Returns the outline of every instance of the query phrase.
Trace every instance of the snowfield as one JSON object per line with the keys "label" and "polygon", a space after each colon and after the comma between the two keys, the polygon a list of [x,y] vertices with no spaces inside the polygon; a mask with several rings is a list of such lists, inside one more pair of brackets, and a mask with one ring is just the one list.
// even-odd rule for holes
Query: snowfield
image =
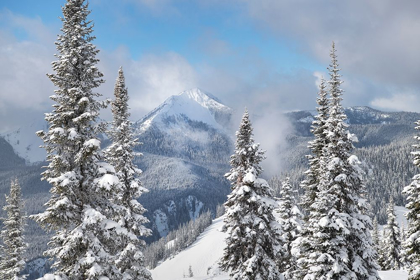
{"label": "snowfield", "polygon": [[[204,231],[192,245],[172,258],[164,262],[151,271],[154,280],[181,280],[185,279],[198,280],[229,280],[229,276],[225,273],[219,271],[217,267],[218,260],[223,254],[223,249],[225,245],[224,241],[226,234],[222,230],[224,217],[219,217]],[[408,274],[404,271],[380,271],[379,274],[382,280],[408,280]],[[401,223],[407,223],[404,214],[408,211],[403,207],[396,207],[397,220]],[[188,278],[188,273],[190,265],[194,276]]]}
{"label": "snowfield", "polygon": [[408,273],[405,271],[380,271],[379,274],[382,280],[407,280],[408,278]]}
{"label": "snowfield", "polygon": [[[174,258],[167,260],[151,271],[154,280],[172,280],[185,279],[184,275],[187,277],[190,265],[195,277],[189,279],[229,279],[227,275],[216,278],[212,277],[207,274],[209,268],[209,274],[212,267],[217,267],[216,264],[223,253],[223,249],[225,245],[224,241],[226,234],[221,231],[223,224],[223,217],[219,217],[213,221],[212,225],[207,228],[190,247],[176,255]],[[219,273],[213,269],[213,270],[214,275]]]}

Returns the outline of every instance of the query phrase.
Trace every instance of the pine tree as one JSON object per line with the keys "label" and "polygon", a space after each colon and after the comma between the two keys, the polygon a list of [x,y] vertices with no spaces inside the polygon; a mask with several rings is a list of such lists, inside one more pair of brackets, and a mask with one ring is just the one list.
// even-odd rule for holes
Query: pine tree
{"label": "pine tree", "polygon": [[301,219],[301,214],[294,201],[294,198],[292,192],[292,187],[290,183],[290,179],[286,178],[282,185],[280,193],[277,212],[278,212],[280,220],[280,232],[283,238],[279,241],[283,248],[284,255],[280,257],[278,261],[281,271],[284,275],[285,279],[293,279],[293,274],[297,269],[296,256],[292,252],[292,243],[296,240],[300,233],[301,226],[300,217]]}
{"label": "pine tree", "polygon": [[239,130],[236,134],[237,138],[235,146],[235,152],[231,157],[231,171],[225,175],[232,184],[232,191],[225,204],[226,210],[225,222],[227,234],[225,251],[220,263],[222,269],[229,272],[232,279],[240,280],[263,279],[268,280],[283,279],[276,262],[277,258],[281,256],[281,249],[279,244],[280,236],[278,230],[279,226],[272,215],[276,202],[271,196],[271,189],[265,180],[258,178],[262,171],[259,164],[264,158],[264,153],[260,149],[258,144],[254,143],[251,123],[247,112],[245,110]]}
{"label": "pine tree", "polygon": [[49,164],[42,175],[52,186],[50,199],[46,204],[47,208],[45,212],[34,216],[35,220],[48,231],[55,231],[45,255],[51,257],[54,261],[55,274],[65,280],[70,279],[122,279],[113,262],[112,249],[117,247],[116,243],[118,239],[115,234],[121,228],[119,224],[111,219],[115,210],[111,200],[114,190],[121,186],[113,166],[103,162],[98,134],[104,131],[105,125],[97,122],[100,108],[106,108],[106,103],[95,100],[101,95],[93,91],[103,82],[101,73],[96,65],[99,61],[96,57],[98,51],[92,42],[95,38],[92,34],[94,25],[87,18],[90,12],[83,0],[68,0],[62,8],[63,16],[62,20],[63,26],[56,45],[58,51],[57,58],[52,64],[55,73],[47,75],[57,88],[51,98],[55,102],[53,112],[46,115],[50,130],[37,132],[44,142]]}
{"label": "pine tree", "polygon": [[301,187],[306,191],[302,200],[302,207],[307,213],[311,211],[318,189],[319,180],[321,169],[320,162],[323,151],[327,144],[327,138],[325,133],[326,129],[326,123],[328,118],[329,106],[327,87],[323,78],[322,77],[319,87],[317,102],[318,105],[317,110],[318,114],[313,122],[311,131],[315,138],[314,140],[310,141],[308,147],[312,154],[307,156],[309,163],[309,169],[305,173],[307,179],[302,182]]}
{"label": "pine tree", "polygon": [[10,195],[6,197],[6,204],[3,208],[7,213],[7,217],[4,221],[4,228],[0,234],[4,244],[2,260],[0,263],[0,275],[2,280],[17,280],[26,279],[26,275],[21,275],[22,270],[25,268],[24,254],[26,249],[26,244],[24,241],[23,233],[25,221],[25,217],[23,213],[23,206],[24,206],[21,193],[21,188],[17,179],[16,179],[11,182]]}
{"label": "pine tree", "polygon": [[381,270],[385,270],[385,252],[384,247],[385,249],[383,237],[385,236],[385,232],[383,228],[382,230],[381,233],[382,238],[379,241],[379,248],[377,252],[378,255],[377,260],[379,266]]}
{"label": "pine tree", "polygon": [[115,167],[116,174],[122,184],[121,188],[115,191],[113,200],[117,210],[114,219],[126,230],[119,233],[118,242],[118,246],[115,250],[116,256],[116,264],[122,275],[123,279],[151,279],[151,273],[145,268],[144,257],[142,251],[145,245],[144,241],[137,238],[139,236],[149,236],[152,232],[143,225],[149,221],[143,215],[145,211],[143,207],[137,200],[141,194],[147,191],[142,185],[137,176],[141,174],[141,170],[136,167],[133,162],[134,156],[134,147],[138,145],[138,140],[134,138],[132,130],[132,125],[129,120],[128,103],[128,93],[122,68],[120,68],[114,91],[115,100],[112,103],[113,121],[111,130],[108,133],[112,143],[107,149],[105,153],[107,161]]}
{"label": "pine tree", "polygon": [[394,206],[394,202],[392,198],[391,198],[387,208],[387,214],[388,218],[387,220],[387,224],[384,228],[384,265],[383,269],[388,270],[398,270],[402,268],[402,264],[400,260],[401,244],[400,229],[397,223],[395,213]]}
{"label": "pine tree", "polygon": [[408,262],[406,252],[405,242],[407,237],[406,236],[406,231],[404,227],[404,225],[402,225],[401,228],[400,237],[401,235],[401,246],[402,246],[400,254],[400,260],[402,265],[401,269],[403,269],[407,270],[408,266]]}
{"label": "pine tree", "polygon": [[372,242],[374,246],[376,252],[375,257],[376,255],[376,260],[380,268],[383,269],[383,263],[384,259],[383,254],[383,242],[381,236],[379,232],[379,226],[378,221],[376,216],[375,215],[373,222],[372,238]]}
{"label": "pine tree", "polygon": [[377,265],[375,259],[375,254],[370,233],[372,226],[371,221],[367,214],[367,203],[365,199],[365,187],[362,181],[362,171],[359,166],[360,163],[356,156],[349,154],[353,148],[353,137],[347,130],[347,126],[345,122],[346,116],[341,104],[342,94],[341,83],[335,47],[333,42],[331,54],[329,89],[331,98],[325,132],[327,144],[323,150],[320,162],[320,175],[317,194],[310,213],[307,229],[310,236],[310,246],[307,250],[309,254],[306,260],[301,260],[304,270],[304,279],[380,279],[377,273]]}
{"label": "pine tree", "polygon": [[310,213],[317,209],[313,209],[315,201],[319,191],[318,189],[323,170],[323,166],[321,166],[323,151],[327,144],[327,138],[325,133],[326,129],[326,124],[329,112],[329,101],[327,97],[328,93],[324,78],[322,79],[319,88],[317,103],[318,105],[317,110],[318,114],[313,122],[311,131],[314,135],[314,140],[310,141],[308,147],[312,153],[307,156],[309,163],[309,168],[305,173],[306,178],[301,185],[305,192],[301,204],[303,210],[305,223],[303,224],[299,237],[292,244],[293,249],[296,253],[298,269],[295,270],[294,275],[298,278],[303,279],[309,266],[308,261],[308,257],[312,248],[311,232],[307,227],[310,217]]}
{"label": "pine tree", "polygon": [[380,242],[379,231],[379,227],[377,219],[377,218],[375,215],[373,222],[372,240],[373,245],[374,245],[377,252],[379,251]]}
{"label": "pine tree", "polygon": [[[407,238],[405,242],[404,247],[406,248],[405,253],[407,257],[409,264],[409,280],[420,280],[420,208],[420,174],[418,174],[413,177],[412,183],[404,188],[403,192],[407,197],[408,202],[406,206],[408,209],[407,217],[408,221],[408,225]],[[417,150],[411,153],[414,155],[414,165],[420,168],[420,143],[416,143],[413,147]],[[420,121],[416,121],[416,129],[420,131]],[[416,136],[415,139],[420,142],[420,136]]]}

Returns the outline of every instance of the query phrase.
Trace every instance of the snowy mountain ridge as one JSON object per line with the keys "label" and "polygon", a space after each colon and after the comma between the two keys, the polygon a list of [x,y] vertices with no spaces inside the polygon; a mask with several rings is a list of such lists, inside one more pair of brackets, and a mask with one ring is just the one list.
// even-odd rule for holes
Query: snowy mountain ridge
{"label": "snowy mountain ridge", "polygon": [[[367,106],[354,106],[345,108],[345,112],[347,116],[347,123],[352,124],[406,124],[413,123],[419,119],[420,115],[419,113],[409,112],[385,112],[371,108]],[[311,124],[314,119],[314,116],[318,113],[314,110],[303,110],[297,111],[288,112],[285,114],[294,121],[302,123],[307,123]]]}
{"label": "snowy mountain ridge", "polygon": [[219,129],[223,130],[225,125],[229,122],[232,109],[222,104],[216,97],[197,88],[187,90],[172,96],[167,99],[160,105],[135,124],[138,128],[138,132],[140,133],[146,130],[154,123],[159,125],[160,122],[164,122],[166,118],[173,117],[179,118],[181,116],[186,117],[189,119],[205,123]]}

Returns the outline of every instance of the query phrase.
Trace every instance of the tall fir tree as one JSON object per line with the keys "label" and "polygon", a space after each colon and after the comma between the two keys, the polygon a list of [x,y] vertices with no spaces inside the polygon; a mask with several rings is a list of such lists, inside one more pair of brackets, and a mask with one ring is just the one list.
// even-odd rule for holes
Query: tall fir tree
{"label": "tall fir tree", "polygon": [[141,194],[148,191],[142,185],[137,176],[141,174],[141,170],[136,167],[133,162],[135,154],[133,148],[139,144],[138,140],[134,136],[132,130],[132,124],[129,119],[128,96],[123,70],[120,68],[116,82],[114,92],[115,99],[112,103],[113,122],[111,129],[108,133],[112,143],[106,150],[105,154],[107,161],[114,166],[117,175],[122,185],[114,194],[113,201],[116,207],[115,215],[114,219],[126,230],[119,233],[118,240],[118,246],[115,250],[116,258],[116,265],[122,275],[123,279],[152,279],[149,271],[145,268],[144,257],[142,251],[145,245],[144,241],[138,238],[151,235],[151,231],[143,225],[149,221],[143,215],[145,211],[144,207],[137,201]]}
{"label": "tall fir tree", "polygon": [[281,238],[279,231],[279,226],[274,217],[273,212],[277,202],[272,198],[271,189],[265,180],[258,178],[262,171],[260,163],[264,158],[264,152],[260,150],[259,144],[254,143],[253,132],[248,112],[245,110],[239,129],[235,146],[235,152],[231,157],[231,171],[225,175],[232,183],[231,192],[225,205],[226,211],[225,223],[227,232],[226,245],[220,264],[225,271],[229,271],[231,279],[252,280],[257,279],[274,280],[283,279],[276,262],[282,253],[279,242]]}
{"label": "tall fir tree", "polygon": [[314,136],[314,140],[310,141],[308,147],[312,153],[307,156],[309,163],[309,169],[305,172],[306,178],[302,183],[301,186],[305,191],[305,193],[301,204],[306,213],[310,212],[318,192],[318,187],[321,169],[320,163],[323,151],[327,144],[327,138],[325,133],[326,129],[326,124],[329,112],[329,103],[326,81],[322,78],[319,86],[319,90],[317,100],[318,107],[317,108],[317,115],[312,123],[311,131]]}
{"label": "tall fir tree", "polygon": [[6,194],[6,205],[2,208],[7,212],[7,217],[3,223],[4,227],[0,235],[4,244],[2,252],[4,254],[0,263],[0,275],[2,280],[19,280],[26,279],[26,275],[21,274],[25,266],[24,254],[27,246],[24,240],[23,233],[25,222],[25,217],[23,210],[24,205],[21,193],[21,188],[17,179],[11,181],[10,193],[8,197]]}
{"label": "tall fir tree", "polygon": [[301,213],[296,204],[294,199],[292,187],[290,183],[290,179],[286,178],[282,185],[281,192],[280,190],[277,212],[280,219],[280,232],[282,236],[280,243],[282,245],[284,254],[278,259],[280,270],[283,274],[285,279],[294,279],[294,274],[297,269],[297,262],[295,254],[293,252],[292,244],[299,236],[301,228]]}
{"label": "tall fir tree", "polygon": [[38,135],[42,138],[47,154],[48,167],[41,175],[52,185],[50,199],[46,204],[47,208],[45,212],[34,216],[35,220],[47,230],[54,232],[45,255],[51,257],[54,261],[55,275],[64,280],[71,279],[122,279],[113,261],[112,249],[117,247],[116,243],[118,239],[115,234],[121,226],[109,217],[113,217],[114,207],[111,201],[115,189],[120,187],[120,183],[113,167],[103,162],[98,134],[105,130],[105,125],[97,122],[100,109],[106,107],[106,103],[95,99],[101,95],[93,91],[103,82],[101,73],[96,66],[99,60],[95,57],[99,51],[92,43],[94,39],[92,22],[87,19],[90,12],[84,0],[68,0],[62,8],[63,15],[61,19],[63,26],[56,45],[58,51],[57,58],[52,64],[55,73],[47,75],[57,88],[51,98],[55,102],[53,112],[45,115],[50,127],[47,132],[39,131]]}
{"label": "tall fir tree", "polygon": [[306,260],[301,258],[304,270],[302,274],[304,279],[380,279],[377,272],[378,267],[375,260],[375,254],[370,233],[372,227],[371,220],[367,214],[368,206],[365,197],[365,187],[362,181],[362,171],[359,166],[360,163],[356,156],[349,154],[353,148],[353,137],[348,131],[345,121],[346,117],[341,103],[342,95],[341,83],[335,47],[333,42],[331,53],[331,63],[328,69],[330,74],[329,89],[331,98],[325,132],[327,144],[323,150],[320,162],[321,169],[317,194],[310,213],[307,228],[309,232],[310,245],[307,251]]}
{"label": "tall fir tree", "polygon": [[384,228],[383,249],[383,270],[398,270],[402,268],[402,264],[400,259],[401,249],[401,244],[400,229],[397,223],[396,218],[395,211],[394,207],[395,207],[393,199],[391,198],[388,204],[387,209],[387,224]]}
{"label": "tall fir tree", "polygon": [[[404,188],[403,192],[407,197],[407,201],[406,208],[408,208],[407,216],[408,222],[407,238],[404,244],[406,257],[409,264],[409,280],[420,280],[420,210],[420,173],[414,176],[410,185]],[[416,150],[412,153],[414,156],[414,165],[420,168],[420,136],[416,135],[415,138],[419,142],[413,146]],[[420,121],[416,121],[416,130],[420,130]]]}
{"label": "tall fir tree", "polygon": [[309,223],[310,213],[317,209],[313,209],[315,201],[319,191],[318,187],[323,170],[321,165],[322,161],[323,151],[327,144],[327,138],[325,133],[326,129],[326,124],[329,112],[329,104],[327,88],[325,80],[321,78],[317,100],[317,115],[313,121],[311,131],[314,136],[314,140],[310,141],[308,147],[312,153],[306,156],[309,162],[309,168],[305,173],[306,178],[301,184],[302,189],[305,191],[301,204],[304,216],[303,215],[304,221],[299,237],[292,244],[293,250],[295,253],[297,261],[297,268],[293,273],[296,278],[302,278],[305,276],[305,272],[309,265],[307,261],[312,247],[311,233],[307,226]]}

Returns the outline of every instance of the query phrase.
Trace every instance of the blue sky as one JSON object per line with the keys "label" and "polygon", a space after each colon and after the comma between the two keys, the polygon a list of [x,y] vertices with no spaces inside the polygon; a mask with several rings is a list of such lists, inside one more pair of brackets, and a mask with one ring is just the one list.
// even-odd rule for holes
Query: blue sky
{"label": "blue sky", "polygon": [[[95,24],[96,44],[100,50],[100,67],[107,81],[99,90],[105,97],[110,97],[119,65],[124,67],[130,94],[133,119],[138,119],[172,95],[193,87],[199,87],[217,96],[229,106],[240,110],[245,106],[256,112],[273,112],[303,109],[314,109],[318,79],[325,74],[329,59],[329,50],[332,40],[336,42],[346,92],[343,100],[346,106],[363,105],[385,110],[398,110],[419,111],[420,37],[419,5],[417,1],[368,0],[342,1],[325,0],[313,1],[259,0],[205,0],[201,1],[183,0],[90,0],[91,17]],[[54,89],[44,74],[52,71],[50,65],[55,52],[54,41],[62,25],[59,19],[64,0],[1,0],[0,5],[0,100],[1,131],[10,129],[50,111],[49,97]]]}

